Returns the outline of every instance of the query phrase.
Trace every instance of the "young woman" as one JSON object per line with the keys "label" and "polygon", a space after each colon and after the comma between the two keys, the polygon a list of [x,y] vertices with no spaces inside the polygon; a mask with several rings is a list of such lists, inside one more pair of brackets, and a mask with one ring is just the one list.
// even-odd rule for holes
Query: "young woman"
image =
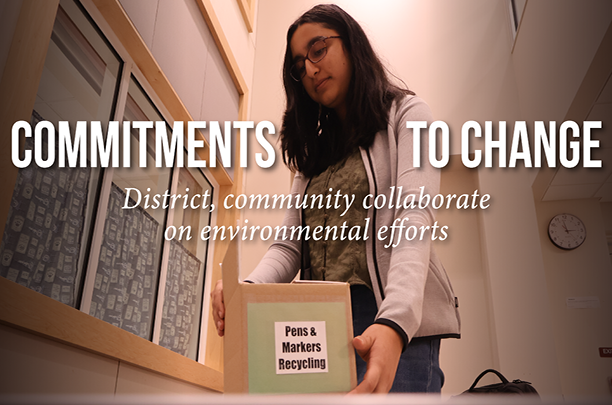
{"label": "young woman", "polygon": [[[430,244],[436,230],[433,209],[364,208],[361,202],[367,194],[390,196],[391,190],[402,188],[403,196],[423,192],[433,195],[439,192],[439,173],[431,167],[413,168],[413,132],[405,126],[407,121],[432,121],[430,108],[410,91],[392,84],[361,27],[352,17],[336,5],[319,5],[306,12],[289,27],[283,70],[283,78],[287,101],[281,133],[284,162],[296,172],[292,193],[306,194],[355,194],[357,202],[348,210],[288,210],[283,225],[340,226],[345,222],[350,227],[370,221],[370,234],[367,240],[276,240],[248,280],[258,283],[291,281],[302,267],[302,278],[350,282],[355,339],[353,344],[358,354],[357,367],[359,385],[353,392],[440,392],[444,379],[438,360],[440,338],[459,337],[460,324],[454,294],[445,271]],[[218,283],[213,293],[213,313],[219,334],[224,335],[222,284]],[[389,228],[400,224],[420,230],[416,237],[404,233],[390,237]],[[421,142],[421,156],[427,156],[427,142]]]}

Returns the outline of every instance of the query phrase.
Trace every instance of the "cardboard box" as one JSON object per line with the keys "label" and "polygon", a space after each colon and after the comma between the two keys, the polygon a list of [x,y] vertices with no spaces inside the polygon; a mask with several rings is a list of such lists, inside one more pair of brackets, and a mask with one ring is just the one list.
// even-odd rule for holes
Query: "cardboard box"
{"label": "cardboard box", "polygon": [[353,336],[350,291],[348,283],[325,283],[255,284],[239,282],[239,260],[237,244],[234,240],[230,245],[222,265],[225,304],[226,308],[224,345],[224,392],[229,393],[314,393],[347,392],[356,387],[355,353],[351,343]]}

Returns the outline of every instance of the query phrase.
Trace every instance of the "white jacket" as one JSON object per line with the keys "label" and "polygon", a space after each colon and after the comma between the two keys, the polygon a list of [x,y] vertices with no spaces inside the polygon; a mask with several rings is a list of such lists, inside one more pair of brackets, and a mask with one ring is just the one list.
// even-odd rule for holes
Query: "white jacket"
{"label": "white jacket", "polygon": [[[429,231],[425,234],[423,240],[402,238],[398,246],[385,248],[390,238],[382,240],[377,239],[378,229],[383,226],[389,226],[405,217],[404,226],[432,226],[435,221],[435,211],[430,205],[424,209],[384,208],[378,209],[370,208],[367,215],[370,219],[369,237],[366,243],[367,264],[378,307],[376,322],[394,327],[406,342],[419,337],[460,337],[460,321],[457,302],[446,272],[433,248]],[[387,130],[378,132],[371,147],[361,152],[369,183],[370,193],[374,195],[385,194],[388,203],[392,187],[402,187],[402,196],[413,194],[418,197],[423,186],[425,193],[433,197],[439,192],[440,171],[428,165],[428,138],[426,129],[421,132],[421,168],[413,168],[413,131],[406,128],[406,121],[426,121],[431,125],[432,115],[427,104],[416,96],[407,96],[394,104],[390,111]],[[273,243],[260,263],[248,278],[251,282],[260,283],[289,282],[294,279],[301,265],[302,240],[278,240]],[[289,227],[302,225],[301,209],[288,209],[282,225]],[[295,177],[291,194],[304,195],[309,180],[299,173]]]}

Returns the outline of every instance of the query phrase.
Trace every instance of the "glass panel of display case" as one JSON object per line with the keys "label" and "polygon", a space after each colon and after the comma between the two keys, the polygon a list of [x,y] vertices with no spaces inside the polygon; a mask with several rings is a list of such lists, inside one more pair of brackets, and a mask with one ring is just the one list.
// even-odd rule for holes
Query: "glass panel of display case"
{"label": "glass panel of display case", "polygon": [[[87,167],[61,168],[56,164],[44,170],[33,163],[19,171],[1,245],[0,275],[73,307],[78,306],[84,265],[87,261],[94,213],[97,205],[100,170]],[[76,121],[108,121],[112,118],[122,63],[110,45],[79,6],[74,1],[62,1],[58,9],[31,119],[32,128],[40,121],[50,121],[56,129],[59,121],[68,121],[73,131]],[[43,136],[41,157],[48,159],[48,136]],[[32,138],[26,138],[23,142],[26,149],[34,149]],[[55,151],[57,156],[58,145],[55,141]]]}
{"label": "glass panel of display case", "polygon": [[[147,131],[147,163],[145,168],[136,163],[130,168],[114,169],[102,243],[89,314],[149,340],[152,336],[153,316],[156,303],[162,251],[163,233],[167,210],[160,207],[156,209],[144,203],[145,199],[139,197],[139,193],[162,194],[170,190],[171,168],[155,168],[154,153],[151,145],[154,145],[154,128]],[[124,121],[164,121],[161,116],[134,78],[130,80],[124,116]],[[139,134],[137,129],[132,130],[131,162],[139,162],[137,156],[139,149]]]}
{"label": "glass panel of display case", "polygon": [[[202,308],[206,258],[208,249],[208,241],[204,241],[198,236],[199,230],[210,224],[211,213],[208,208],[185,208],[181,205],[174,208],[173,224],[177,229],[190,227],[192,231],[192,239],[171,240],[159,342],[162,346],[197,361],[197,353],[200,329],[200,320]],[[206,199],[210,202],[212,198],[213,187],[199,169],[181,168],[179,172],[177,195],[202,196],[195,199],[202,202]]]}

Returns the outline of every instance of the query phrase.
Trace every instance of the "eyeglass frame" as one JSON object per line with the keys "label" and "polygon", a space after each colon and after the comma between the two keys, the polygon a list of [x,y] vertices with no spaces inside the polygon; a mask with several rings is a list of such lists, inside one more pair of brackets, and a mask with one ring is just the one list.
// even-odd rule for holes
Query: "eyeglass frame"
{"label": "eyeglass frame", "polygon": [[[311,44],[305,57],[302,59],[293,63],[289,71],[290,75],[293,80],[297,82],[301,81],[306,74],[305,63],[306,60],[310,61],[311,63],[316,64],[323,60],[327,54],[327,45],[325,41],[328,39],[339,38],[343,37],[339,35],[334,36],[319,37],[316,41]],[[310,52],[314,45],[318,43],[319,41],[323,41],[324,45],[325,53],[321,58],[314,62],[309,56]],[[298,80],[293,74],[293,71],[299,62],[304,62],[304,68]]]}

